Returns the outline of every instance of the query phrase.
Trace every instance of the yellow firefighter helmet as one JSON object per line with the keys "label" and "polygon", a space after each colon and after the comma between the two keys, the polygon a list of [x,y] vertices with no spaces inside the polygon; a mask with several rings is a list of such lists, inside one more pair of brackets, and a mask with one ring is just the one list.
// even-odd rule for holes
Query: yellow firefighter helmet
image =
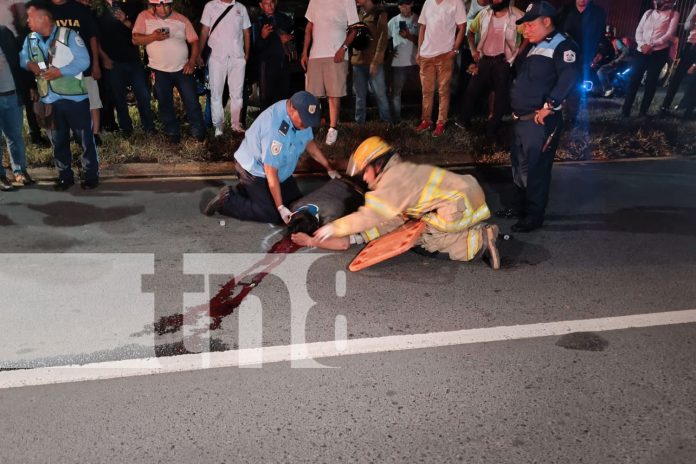
{"label": "yellow firefighter helmet", "polygon": [[380,137],[376,136],[372,136],[363,141],[354,152],[351,156],[348,163],[346,171],[349,176],[354,176],[362,172],[366,166],[380,157],[392,152],[392,147]]}

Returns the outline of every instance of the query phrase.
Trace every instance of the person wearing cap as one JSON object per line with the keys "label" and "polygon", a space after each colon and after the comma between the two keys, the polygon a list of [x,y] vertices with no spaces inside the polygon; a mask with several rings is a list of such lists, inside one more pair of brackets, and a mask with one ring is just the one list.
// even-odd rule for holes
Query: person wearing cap
{"label": "person wearing cap", "polygon": [[373,136],[362,142],[351,156],[346,172],[350,177],[361,173],[369,189],[365,196],[365,204],[355,212],[323,226],[317,230],[309,244],[320,246],[329,239],[332,249],[338,237],[349,244],[359,244],[373,240],[398,228],[409,219],[420,220],[426,224],[425,230],[416,243],[414,251],[435,257],[467,262],[487,254],[493,269],[500,268],[500,259],[496,244],[499,227],[483,222],[491,216],[483,191],[476,179],[470,175],[459,175],[434,166],[403,161],[394,148],[380,137]]}
{"label": "person wearing cap", "polygon": [[99,164],[95,140],[93,136],[87,89],[82,74],[90,65],[89,51],[84,41],[77,32],[69,28],[56,26],[53,16],[53,5],[45,2],[33,1],[27,3],[28,24],[32,32],[25,39],[20,55],[20,66],[34,74],[36,82],[38,95],[42,103],[51,105],[54,125],[49,132],[53,149],[54,162],[59,176],[54,185],[55,190],[65,191],[74,185],[74,173],[72,169],[72,156],[70,148],[70,130],[81,139],[83,150],[81,160],[82,172],[84,177],[81,183],[82,189],[95,189],[99,183]]}
{"label": "person wearing cap", "polygon": [[206,130],[196,88],[196,81],[193,75],[196,65],[200,45],[198,36],[188,18],[173,10],[173,0],[149,0],[149,9],[141,12],[137,17],[132,30],[132,40],[135,45],[145,46],[149,60],[148,65],[154,72],[154,86],[158,101],[160,121],[170,143],[179,144],[181,139],[180,128],[174,106],[173,90],[176,87],[180,95],[193,136],[199,141],[204,141],[206,137]]}
{"label": "person wearing cap", "polygon": [[512,208],[498,211],[497,216],[520,219],[511,229],[516,232],[529,232],[542,226],[549,193],[552,165],[563,123],[561,109],[564,101],[575,86],[579,71],[577,45],[565,35],[555,30],[553,18],[556,14],[555,8],[546,1],[538,1],[529,5],[523,17],[516,22],[524,26],[523,35],[531,44],[519,54],[515,63],[516,77],[512,84],[510,98],[514,124],[514,133],[511,151],[514,191],[514,203]]}
{"label": "person wearing cap", "polygon": [[239,176],[239,183],[234,191],[230,186],[223,187],[217,195],[209,202],[204,211],[205,215],[211,215],[215,212],[242,220],[277,223],[289,223],[292,213],[286,206],[302,196],[300,191],[292,175],[300,157],[306,151],[316,161],[325,168],[331,178],[340,177],[319,148],[314,139],[312,128],[319,126],[321,118],[321,109],[317,98],[308,92],[301,91],[294,94],[290,99],[277,102],[262,112],[247,131],[241,144],[235,153],[236,169]]}

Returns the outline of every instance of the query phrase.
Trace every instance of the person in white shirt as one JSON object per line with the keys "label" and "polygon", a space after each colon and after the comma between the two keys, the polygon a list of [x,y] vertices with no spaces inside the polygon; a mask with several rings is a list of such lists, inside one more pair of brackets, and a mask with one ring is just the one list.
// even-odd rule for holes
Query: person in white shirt
{"label": "person in white shirt", "polygon": [[696,4],[694,4],[684,24],[685,31],[688,31],[687,43],[682,51],[678,66],[673,75],[671,76],[669,86],[660,111],[664,114],[669,112],[673,100],[683,79],[692,65],[696,62]]}
{"label": "person in white shirt", "polygon": [[229,97],[231,128],[233,132],[243,133],[244,129],[241,121],[241,112],[243,105],[243,91],[245,70],[251,45],[251,24],[246,7],[235,0],[212,0],[205,4],[201,19],[201,54],[198,60],[199,65],[203,64],[203,51],[207,43],[211,51],[208,60],[209,84],[211,95],[211,114],[216,137],[222,136],[224,123],[223,92],[226,81],[229,89]]}
{"label": "person in white shirt", "polygon": [[644,92],[639,111],[640,116],[646,115],[655,93],[659,78],[660,71],[668,60],[669,48],[675,36],[679,20],[679,13],[674,10],[674,0],[653,0],[653,8],[645,12],[637,28],[635,37],[637,42],[638,54],[634,64],[630,81],[621,113],[625,117],[629,117],[639,87],[644,73],[647,71]]}
{"label": "person in white shirt", "polygon": [[489,91],[494,91],[493,116],[488,120],[487,137],[492,138],[500,126],[502,118],[508,106],[511,71],[511,65],[522,45],[522,28],[514,23],[524,14],[520,10],[510,5],[504,0],[493,0],[491,4],[483,9],[469,25],[467,35],[468,40],[473,59],[476,64],[476,71],[468,84],[461,110],[461,122],[465,127],[469,125],[477,103],[482,95],[487,95]]}
{"label": "person in white shirt", "polygon": [[325,143],[329,145],[334,145],[337,139],[341,97],[347,95],[348,49],[356,35],[355,31],[347,32],[347,27],[359,22],[356,4],[354,0],[310,0],[305,16],[308,21],[305,30],[304,43],[301,60],[301,64],[306,73],[306,90],[316,96],[321,97],[327,97],[329,105],[329,114],[330,126],[328,130]]}
{"label": "person in white shirt", "polygon": [[392,42],[394,53],[392,61],[392,88],[391,101],[393,122],[399,123],[401,115],[401,98],[403,87],[408,80],[417,80],[418,67],[415,60],[416,54],[416,47],[418,40],[418,15],[412,12],[413,0],[398,0],[398,6],[400,13],[388,21],[388,34]]}
{"label": "person in white shirt", "polygon": [[433,127],[432,116],[435,88],[438,87],[439,103],[438,116],[433,133],[433,137],[439,137],[444,135],[448,115],[450,95],[450,84],[455,58],[464,39],[466,22],[466,8],[461,0],[426,0],[424,4],[418,21],[420,25],[418,44],[417,61],[420,66],[420,74],[422,90],[422,115],[420,124],[416,128],[416,132],[421,133],[429,130]]}

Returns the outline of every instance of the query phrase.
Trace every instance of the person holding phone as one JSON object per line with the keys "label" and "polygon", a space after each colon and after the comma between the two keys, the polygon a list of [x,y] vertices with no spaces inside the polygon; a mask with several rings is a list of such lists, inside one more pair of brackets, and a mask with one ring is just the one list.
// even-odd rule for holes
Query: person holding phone
{"label": "person holding phone", "polygon": [[392,90],[391,101],[392,118],[395,123],[399,123],[401,116],[401,97],[403,88],[407,81],[418,82],[418,67],[415,60],[418,37],[418,15],[413,12],[413,0],[398,0],[399,13],[388,22],[388,35],[391,40],[394,52],[392,62]]}
{"label": "person holding phone", "polygon": [[107,9],[102,10],[96,18],[102,35],[100,54],[106,80],[111,91],[121,133],[125,137],[129,137],[133,131],[133,123],[129,113],[127,99],[128,85],[132,87],[135,96],[143,130],[148,133],[153,133],[155,129],[151,105],[150,93],[147,86],[145,69],[141,60],[139,47],[132,43],[132,29],[139,14],[143,9],[140,2],[119,2],[115,0],[106,0]]}
{"label": "person holding phone", "polygon": [[149,0],[150,9],[141,12],[138,16],[132,31],[132,44],[145,46],[149,59],[149,66],[155,73],[155,88],[159,103],[160,120],[171,144],[180,143],[180,128],[174,108],[173,90],[176,86],[183,103],[193,136],[199,141],[205,141],[206,131],[193,75],[199,53],[199,40],[191,22],[183,15],[173,10],[173,0]]}

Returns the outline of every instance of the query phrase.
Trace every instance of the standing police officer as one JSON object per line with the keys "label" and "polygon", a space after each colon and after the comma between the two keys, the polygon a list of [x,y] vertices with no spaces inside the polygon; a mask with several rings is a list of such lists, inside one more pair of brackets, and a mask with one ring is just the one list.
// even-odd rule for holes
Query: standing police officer
{"label": "standing police officer", "polygon": [[523,17],[515,23],[524,25],[524,36],[531,44],[519,56],[516,62],[517,76],[513,83],[511,91],[511,105],[515,122],[512,151],[512,165],[515,194],[513,208],[496,212],[499,217],[518,217],[519,221],[511,227],[514,232],[529,232],[542,226],[548,198],[552,165],[562,127],[561,106],[577,82],[579,70],[577,59],[578,50],[576,44],[562,33],[555,31],[552,18],[557,14],[555,8],[547,1],[538,1],[530,4]]}
{"label": "standing police officer", "polygon": [[324,167],[332,178],[340,177],[330,164],[314,140],[311,128],[319,125],[321,118],[321,111],[318,100],[315,96],[305,91],[296,92],[289,100],[281,100],[263,111],[246,132],[243,141],[235,154],[236,168],[240,181],[235,191],[229,186],[223,187],[217,195],[209,202],[204,211],[207,216],[216,212],[242,220],[265,222],[289,222],[291,213],[285,205],[299,199],[302,195],[292,175],[302,153],[306,150],[312,158]]}

